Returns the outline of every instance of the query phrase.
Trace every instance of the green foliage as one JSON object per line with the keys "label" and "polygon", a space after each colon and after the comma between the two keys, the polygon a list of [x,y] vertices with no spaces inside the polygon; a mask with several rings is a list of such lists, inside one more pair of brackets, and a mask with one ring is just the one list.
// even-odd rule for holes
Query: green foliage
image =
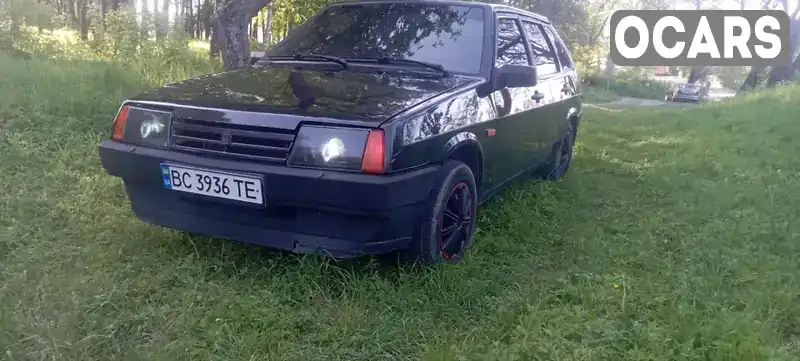
{"label": "green foliage", "polygon": [[601,70],[601,64],[600,60],[606,55],[607,47],[597,44],[599,45],[573,45],[571,48],[571,53],[577,69],[582,74],[589,74],[597,72]]}
{"label": "green foliage", "polygon": [[648,78],[643,75],[641,69],[633,68],[619,72],[616,77],[608,77],[598,73],[584,75],[584,83],[593,88],[597,88],[612,92],[619,96],[647,99],[663,99],[669,83]]}
{"label": "green foliage", "polygon": [[[321,10],[321,9],[329,4],[336,2],[335,0],[274,0],[270,6],[273,8],[273,12],[272,25],[274,42],[286,36],[287,32],[291,29],[301,24]],[[267,9],[262,11],[262,17],[266,14]]]}
{"label": "green foliage", "polygon": [[34,0],[2,0],[0,3],[0,33],[5,32],[9,32],[15,36],[20,26],[24,24],[39,27],[45,27],[52,24],[55,13],[54,9],[48,4]]}
{"label": "green foliage", "polygon": [[747,76],[749,72],[749,67],[731,66],[726,66],[724,67],[717,67],[714,72],[714,73],[719,79],[723,86],[727,88],[736,90],[742,85]]}
{"label": "green foliage", "polygon": [[137,15],[135,9],[131,7],[127,7],[116,11],[111,11],[105,15],[105,19],[97,19],[93,26],[98,37],[92,40],[92,44],[101,57],[106,58],[118,58],[129,59],[135,57],[150,40],[141,35],[154,26],[150,14],[142,14],[142,21],[137,21]]}
{"label": "green foliage", "polygon": [[78,60],[111,61],[138,74],[148,74],[149,79],[160,78],[165,81],[169,78],[161,75],[166,73],[191,75],[201,71],[207,73],[217,71],[221,68],[218,60],[208,60],[207,44],[189,39],[179,28],[169,31],[166,38],[157,41],[147,38],[146,34],[154,34],[155,22],[145,20],[141,22],[137,21],[131,8],[106,13],[104,28],[102,23],[98,23],[91,33],[95,35],[85,42],[80,40],[80,36],[76,31],[64,28],[52,30],[40,30],[30,27],[23,27],[15,42],[16,46],[21,49],[37,55],[37,57],[50,59],[57,62],[64,60]]}
{"label": "green foliage", "polygon": [[583,89],[583,95],[585,103],[594,104],[599,104],[612,102],[617,100],[621,97],[612,90],[613,89],[597,86],[588,86]]}

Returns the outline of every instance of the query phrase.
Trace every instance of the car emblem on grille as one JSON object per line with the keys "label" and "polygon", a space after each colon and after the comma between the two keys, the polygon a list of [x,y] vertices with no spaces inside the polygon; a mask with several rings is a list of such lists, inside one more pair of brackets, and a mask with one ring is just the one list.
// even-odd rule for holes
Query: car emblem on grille
{"label": "car emblem on grille", "polygon": [[221,136],[221,141],[225,146],[230,145],[231,141],[231,136],[232,138],[231,132],[226,130],[225,132],[224,130]]}

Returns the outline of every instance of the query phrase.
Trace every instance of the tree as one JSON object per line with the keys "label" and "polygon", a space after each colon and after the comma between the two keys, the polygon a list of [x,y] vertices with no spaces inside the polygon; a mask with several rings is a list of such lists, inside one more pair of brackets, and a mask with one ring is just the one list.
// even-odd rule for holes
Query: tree
{"label": "tree", "polygon": [[252,18],[256,16],[258,12],[271,3],[273,0],[225,0],[217,9],[213,15],[211,20],[213,36],[212,34],[212,41],[216,43],[221,52],[223,61],[223,66],[225,70],[230,70],[245,66],[249,58],[249,33],[248,28]]}
{"label": "tree", "polygon": [[[796,55],[798,42],[800,42],[800,6],[798,6],[792,14],[789,14],[790,22],[790,59],[787,64],[774,67],[768,72],[767,79],[767,85],[772,86],[780,82],[788,80],[794,75],[795,71],[800,70],[800,58]],[[744,82],[738,90],[737,95],[751,91],[757,87],[760,82],[760,75],[765,71],[765,67],[761,66],[753,66]],[[789,11],[788,0],[761,0],[762,9],[773,9],[780,8],[788,13]]]}
{"label": "tree", "polygon": [[[699,81],[706,81],[711,69],[707,67],[701,66],[696,66],[691,68],[687,78],[687,83],[694,84]],[[711,8],[717,8],[720,4],[720,0],[686,0],[692,2],[696,10],[700,10],[705,7],[706,9]]]}

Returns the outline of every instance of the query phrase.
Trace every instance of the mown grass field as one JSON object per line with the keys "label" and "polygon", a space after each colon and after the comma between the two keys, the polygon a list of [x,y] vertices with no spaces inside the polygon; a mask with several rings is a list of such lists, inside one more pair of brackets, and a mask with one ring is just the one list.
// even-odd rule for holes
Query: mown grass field
{"label": "mown grass field", "polygon": [[98,163],[96,143],[105,136],[121,99],[148,86],[191,75],[192,69],[173,68],[156,74],[145,70],[127,72],[106,63],[20,61],[0,57],[0,358],[11,360],[693,360],[796,360],[800,358],[800,196],[800,125],[800,89],[794,88],[689,109],[625,110],[587,109],[570,174],[557,184],[524,182],[482,207],[477,243],[468,260],[457,266],[425,269],[389,267],[370,258],[338,263],[323,258],[274,253],[262,248],[188,235],[139,223],[130,212],[120,181],[105,174]]}

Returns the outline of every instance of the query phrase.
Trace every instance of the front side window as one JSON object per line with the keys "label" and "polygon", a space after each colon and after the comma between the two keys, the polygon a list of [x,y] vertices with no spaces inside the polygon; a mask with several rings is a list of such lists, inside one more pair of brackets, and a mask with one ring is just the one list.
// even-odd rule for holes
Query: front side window
{"label": "front side window", "polygon": [[506,64],[523,65],[530,65],[530,63],[524,43],[521,31],[516,20],[509,18],[501,18],[498,20],[497,39],[497,47],[496,66],[500,67]]}
{"label": "front side window", "polygon": [[559,71],[556,61],[555,54],[549,44],[540,25],[529,22],[523,22],[526,33],[531,49],[537,70],[538,75],[547,75],[556,73]]}
{"label": "front side window", "polygon": [[559,37],[551,26],[545,28],[548,35],[555,48],[557,55],[562,67],[565,68],[574,69],[574,65],[562,41],[561,42]]}
{"label": "front side window", "polygon": [[385,3],[347,4],[331,6],[296,29],[268,52],[267,56],[291,56],[298,53],[309,53],[347,58],[372,59],[382,57],[407,59],[439,64],[449,71],[474,74],[480,73],[484,39],[484,10],[480,7],[425,3],[398,3]]}

